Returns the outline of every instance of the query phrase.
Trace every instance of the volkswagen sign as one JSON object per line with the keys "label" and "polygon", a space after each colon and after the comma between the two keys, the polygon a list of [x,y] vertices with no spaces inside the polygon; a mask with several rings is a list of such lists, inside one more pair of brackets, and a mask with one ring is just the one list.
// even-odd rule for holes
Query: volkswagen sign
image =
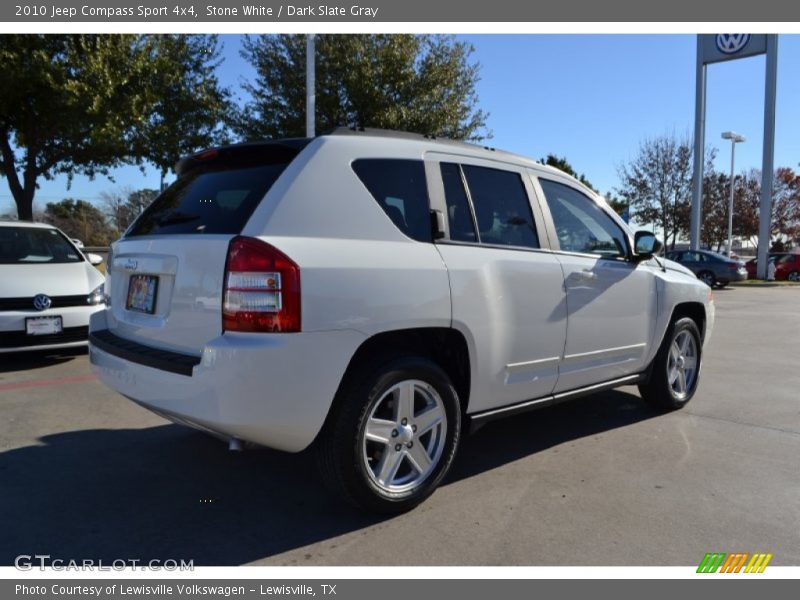
{"label": "volkswagen sign", "polygon": [[747,46],[750,40],[750,34],[717,34],[715,40],[717,49],[724,54],[729,55],[735,54],[737,53]]}
{"label": "volkswagen sign", "polygon": [[37,294],[33,299],[33,306],[36,310],[41,311],[47,310],[51,307],[52,301],[50,297],[44,294]]}

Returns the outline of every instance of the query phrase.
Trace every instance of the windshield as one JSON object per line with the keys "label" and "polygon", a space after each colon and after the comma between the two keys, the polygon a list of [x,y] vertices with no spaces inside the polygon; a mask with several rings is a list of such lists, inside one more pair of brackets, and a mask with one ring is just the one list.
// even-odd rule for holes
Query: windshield
{"label": "windshield", "polygon": [[71,243],[58,231],[54,229],[17,226],[2,226],[0,230],[0,264],[49,264],[82,262],[84,259]]}

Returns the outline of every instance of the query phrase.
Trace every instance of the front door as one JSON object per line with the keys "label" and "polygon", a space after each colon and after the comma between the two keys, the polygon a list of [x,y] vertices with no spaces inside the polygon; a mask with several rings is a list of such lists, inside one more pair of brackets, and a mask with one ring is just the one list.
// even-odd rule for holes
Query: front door
{"label": "front door", "polygon": [[566,181],[539,177],[539,182],[549,209],[559,249],[557,255],[564,271],[568,318],[566,342],[555,393],[567,391],[637,373],[643,370],[653,335],[657,307],[656,284],[652,267],[629,260],[629,237],[600,204]]}

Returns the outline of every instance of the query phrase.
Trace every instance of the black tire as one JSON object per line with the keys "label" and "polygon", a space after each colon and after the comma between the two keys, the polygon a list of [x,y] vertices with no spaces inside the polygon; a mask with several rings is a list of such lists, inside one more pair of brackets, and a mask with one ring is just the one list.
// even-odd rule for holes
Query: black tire
{"label": "black tire", "polygon": [[728,286],[728,284],[731,282],[727,281],[718,281],[716,287],[719,289],[723,289]]}
{"label": "black tire", "polygon": [[800,282],[800,271],[795,270],[790,272],[787,276],[787,280],[795,282]]}
{"label": "black tire", "polygon": [[706,270],[701,271],[697,274],[697,278],[704,282],[712,288],[716,286],[717,282],[716,277],[713,272]]}
{"label": "black tire", "polygon": [[[680,318],[671,325],[653,361],[649,381],[645,384],[638,385],[641,396],[646,403],[660,410],[674,410],[682,408],[692,399],[697,388],[701,366],[702,356],[702,344],[700,332],[695,322],[690,318]],[[690,382],[684,372],[684,384],[687,390],[682,394],[676,391],[676,387],[680,388],[680,382],[670,382],[670,374],[677,362],[671,355],[672,345],[678,340],[683,340],[683,334],[687,334],[693,338],[695,366]],[[686,358],[682,356],[681,364],[685,363]]]}
{"label": "black tire", "polygon": [[[458,447],[461,431],[461,410],[458,396],[446,373],[433,362],[424,358],[408,357],[375,362],[361,368],[343,383],[333,409],[316,443],[317,460],[323,479],[334,494],[355,506],[377,513],[396,514],[411,510],[432,494],[450,469]],[[410,383],[413,406],[434,402],[439,414],[444,414],[444,427],[437,425],[429,433],[405,440],[397,436],[386,445],[366,439],[366,427],[375,410],[394,409],[393,420],[398,420],[395,396],[388,393],[395,388],[398,395]],[[400,465],[395,472],[400,473],[407,469],[411,478],[410,489],[389,489],[391,482],[383,484],[378,475],[385,454],[387,463],[393,455]],[[409,442],[418,444],[415,453],[422,449],[431,460],[428,472],[417,484],[412,477],[422,477],[422,471],[414,467]],[[422,417],[424,410],[417,414],[412,407],[412,413],[416,414],[402,430],[399,436],[415,436],[409,430],[418,431],[413,419]],[[425,445],[439,449],[432,457]],[[396,436],[398,430],[393,428],[391,435]]]}

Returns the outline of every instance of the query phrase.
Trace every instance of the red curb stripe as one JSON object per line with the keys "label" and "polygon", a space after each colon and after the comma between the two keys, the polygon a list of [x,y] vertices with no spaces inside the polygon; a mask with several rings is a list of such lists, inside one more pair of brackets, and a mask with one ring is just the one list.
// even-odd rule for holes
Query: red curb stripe
{"label": "red curb stripe", "polygon": [[77,383],[96,380],[96,376],[92,374],[86,375],[66,377],[57,379],[28,381],[0,384],[0,392],[5,391],[9,391],[28,388],[52,386],[73,383]]}

